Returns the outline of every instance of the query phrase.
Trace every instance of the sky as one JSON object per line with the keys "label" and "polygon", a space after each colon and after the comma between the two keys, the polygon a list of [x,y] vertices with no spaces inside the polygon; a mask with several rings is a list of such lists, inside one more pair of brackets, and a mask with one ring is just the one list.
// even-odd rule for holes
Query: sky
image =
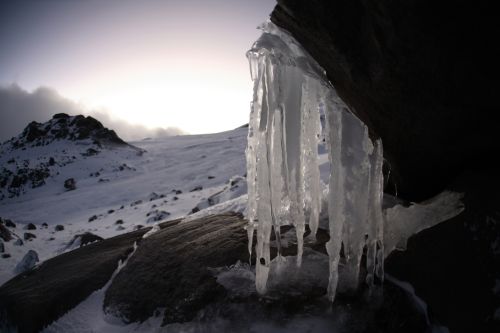
{"label": "sky", "polygon": [[249,104],[252,97],[252,85],[245,53],[260,34],[256,26],[268,19],[276,0],[30,0],[0,1],[0,141],[19,133],[27,125],[26,120],[47,121],[53,111],[68,108],[68,113],[83,113],[101,117],[105,125],[115,125],[117,132],[128,139],[138,139],[143,130],[153,129],[157,133],[177,134],[182,132],[192,134],[217,132],[232,129],[248,122]]}

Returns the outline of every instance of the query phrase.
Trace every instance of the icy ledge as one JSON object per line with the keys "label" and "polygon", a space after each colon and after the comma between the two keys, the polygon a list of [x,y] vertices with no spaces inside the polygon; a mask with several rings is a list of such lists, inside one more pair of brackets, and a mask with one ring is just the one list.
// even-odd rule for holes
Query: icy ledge
{"label": "icy ledge", "polygon": [[[280,240],[280,225],[293,225],[296,231],[298,251],[296,263],[299,268],[302,263],[305,224],[309,225],[314,239],[318,227],[321,208],[321,187],[318,163],[318,141],[325,136],[329,153],[330,171],[328,208],[330,241],[326,245],[329,258],[329,272],[328,295],[332,302],[335,298],[339,277],[340,252],[343,247],[341,288],[347,290],[357,288],[362,254],[365,247],[367,255],[367,271],[366,282],[370,285],[377,279],[382,282],[384,277],[383,264],[386,253],[400,244],[405,244],[407,238],[414,233],[461,212],[460,195],[446,192],[428,205],[415,205],[408,208],[397,206],[382,212],[383,182],[382,168],[383,160],[383,149],[381,140],[373,141],[369,138],[367,126],[350,112],[324,74],[324,70],[307,54],[293,37],[270,22],[261,25],[263,33],[247,53],[254,87],[253,101],[251,107],[246,155],[247,161],[248,203],[247,207],[249,247],[251,253],[253,234],[257,230],[256,257],[256,288],[259,293],[265,293],[270,272],[270,239],[272,230]],[[320,123],[320,113],[327,117],[324,126]]]}

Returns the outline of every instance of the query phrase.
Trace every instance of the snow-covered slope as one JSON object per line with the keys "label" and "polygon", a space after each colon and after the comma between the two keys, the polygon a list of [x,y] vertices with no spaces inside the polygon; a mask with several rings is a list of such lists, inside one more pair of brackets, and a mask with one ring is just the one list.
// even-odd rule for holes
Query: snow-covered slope
{"label": "snow-covered slope", "polygon": [[[36,250],[41,261],[78,246],[78,242],[70,243],[76,235],[88,232],[106,238],[158,222],[185,216],[207,208],[225,210],[243,210],[245,206],[246,182],[244,177],[246,170],[244,153],[246,145],[247,128],[243,128],[216,134],[171,137],[157,140],[147,140],[126,144],[114,134],[116,140],[110,140],[109,133],[115,133],[97,126],[101,137],[97,137],[92,131],[80,137],[81,130],[72,125],[75,117],[60,117],[43,124],[30,124],[22,134],[2,144],[0,154],[0,165],[7,180],[1,190],[4,198],[0,202],[0,217],[13,220],[17,227],[8,227],[15,239],[4,243],[5,252],[0,255],[10,254],[8,258],[0,258],[0,285],[13,276],[15,267],[29,250]],[[35,184],[29,176],[16,192],[9,186],[21,169],[20,175],[42,173],[43,177],[36,178]],[[74,178],[76,189],[72,190],[65,187],[65,181]],[[68,125],[63,127],[65,135],[61,134],[61,122],[65,118]],[[32,233],[36,238],[25,240],[25,233]],[[37,229],[25,230],[29,223],[33,223]],[[23,245],[14,245],[20,243],[17,238],[22,240]],[[229,200],[233,205],[224,205]]]}

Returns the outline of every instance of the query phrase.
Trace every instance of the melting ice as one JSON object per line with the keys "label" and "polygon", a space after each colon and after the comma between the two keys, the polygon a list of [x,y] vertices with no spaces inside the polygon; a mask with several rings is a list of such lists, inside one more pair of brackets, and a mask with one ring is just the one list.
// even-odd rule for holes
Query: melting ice
{"label": "melting ice", "polygon": [[[383,160],[383,149],[381,140],[371,141],[366,125],[351,113],[326,78],[323,70],[288,33],[268,22],[262,26],[263,34],[247,53],[254,87],[249,124],[248,145],[246,152],[247,164],[248,198],[247,216],[248,220],[249,251],[252,251],[253,233],[257,231],[256,258],[256,288],[259,293],[265,293],[270,270],[270,234],[275,231],[279,252],[280,226],[293,224],[296,233],[298,250],[296,264],[300,268],[302,260],[305,225],[309,225],[313,238],[316,234],[321,207],[321,191],[318,161],[318,141],[322,134],[326,138],[330,163],[329,197],[328,206],[330,240],[326,245],[329,258],[329,273],[328,296],[333,302],[338,286],[344,290],[357,289],[362,255],[366,247],[366,282],[371,285],[376,277],[383,281],[384,239],[384,215],[382,210],[383,184],[382,166]],[[390,227],[391,233],[387,233],[391,250],[401,235],[395,227]],[[391,223],[397,223],[397,217],[405,215],[400,208],[390,211]],[[340,252],[343,247],[344,257],[343,277],[339,279]],[[448,211],[457,214],[456,202],[459,198],[451,199]],[[321,133],[320,112],[326,115],[325,133]],[[411,235],[417,227],[413,225],[405,229],[404,236]]]}

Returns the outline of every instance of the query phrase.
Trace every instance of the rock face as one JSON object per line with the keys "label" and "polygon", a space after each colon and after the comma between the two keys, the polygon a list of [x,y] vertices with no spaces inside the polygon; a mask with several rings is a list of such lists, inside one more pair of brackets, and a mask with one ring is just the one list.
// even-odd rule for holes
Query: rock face
{"label": "rock face", "polygon": [[431,318],[449,327],[451,332],[499,332],[500,328],[498,308],[500,304],[500,211],[498,207],[500,183],[495,158],[500,152],[500,141],[495,137],[500,129],[494,114],[500,109],[500,101],[494,93],[499,90],[500,52],[492,46],[500,32],[491,2],[481,1],[473,4],[423,1],[355,0],[313,0],[309,1],[279,0],[270,19],[277,25],[290,32],[322,67],[342,98],[356,115],[368,125],[371,137],[381,137],[384,145],[386,192],[397,193],[399,198],[414,201],[424,200],[446,189],[464,192],[465,211],[452,219],[422,232],[409,240],[407,251],[394,253],[386,260],[386,272],[413,285],[417,295],[428,304]]}
{"label": "rock face", "polygon": [[407,251],[393,252],[386,260],[386,271],[394,277],[411,283],[417,294],[428,304],[430,313],[453,332],[500,332],[500,320],[495,318],[495,313],[500,303],[500,290],[494,291],[500,281],[500,211],[498,205],[500,201],[500,176],[495,168],[488,171],[483,170],[479,173],[471,171],[463,175],[449,187],[453,190],[465,192],[464,202],[465,206],[464,212],[452,219],[420,233],[409,239]]}
{"label": "rock face", "polygon": [[30,270],[17,276],[0,286],[0,331],[2,332],[12,325],[17,326],[19,333],[28,332],[37,332],[85,299],[94,291],[103,287],[116,269],[119,260],[124,260],[132,252],[134,242],[141,240],[142,236],[149,229],[144,229],[109,239],[105,242],[98,242],[55,257],[44,262],[35,270]]}
{"label": "rock face", "polygon": [[152,316],[157,308],[165,308],[164,323],[189,321],[207,304],[224,295],[224,288],[218,284],[207,268],[225,266],[234,264],[239,260],[248,261],[247,234],[243,228],[246,222],[237,214],[229,213],[178,224],[168,227],[147,238],[113,281],[106,293],[104,304],[106,311],[121,316],[127,321],[142,321]]}
{"label": "rock face", "polygon": [[126,145],[124,141],[118,137],[114,131],[106,128],[97,120],[89,116],[86,117],[82,115],[72,116],[61,113],[53,116],[52,119],[45,123],[31,122],[18,137],[14,138],[8,142],[14,147],[39,146],[48,144],[53,141],[66,139],[72,141],[85,140],[90,139],[99,144]]}
{"label": "rock face", "polygon": [[500,108],[500,101],[497,97],[500,53],[494,45],[500,32],[492,2],[480,1],[476,4],[439,2],[413,0],[396,2],[387,0],[350,1],[336,0],[315,0],[307,1],[279,0],[270,18],[273,22],[291,33],[322,66],[341,97],[369,127],[372,135],[381,137],[384,145],[384,156],[388,162],[385,169],[391,168],[391,184],[386,190],[398,193],[400,197],[413,201],[426,199],[439,192],[467,167],[490,163],[500,151],[500,141],[496,138],[500,125],[491,118]]}

